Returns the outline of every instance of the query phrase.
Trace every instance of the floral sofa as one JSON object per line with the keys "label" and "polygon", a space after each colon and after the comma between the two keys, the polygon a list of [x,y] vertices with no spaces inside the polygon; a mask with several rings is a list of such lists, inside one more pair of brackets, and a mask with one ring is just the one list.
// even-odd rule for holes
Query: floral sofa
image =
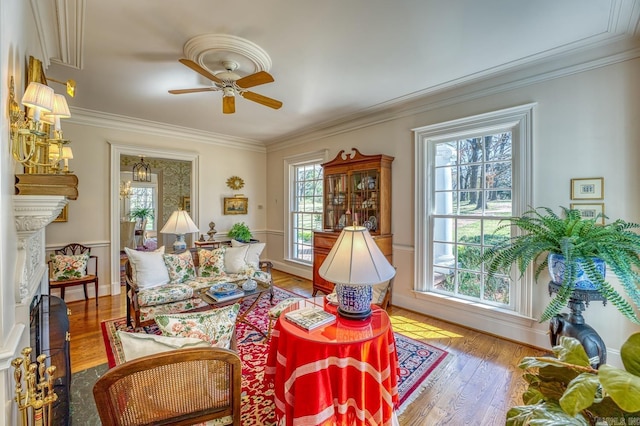
{"label": "floral sofa", "polygon": [[194,310],[209,305],[200,296],[200,292],[216,283],[232,281],[240,282],[250,278],[271,286],[270,296],[273,300],[273,282],[271,276],[272,263],[268,261],[261,261],[259,257],[264,248],[265,243],[242,244],[234,242],[233,246],[214,249],[195,248],[176,254],[166,254],[163,246],[154,251],[143,252],[125,248],[128,260],[125,265],[125,274],[127,289],[127,321],[129,325],[142,326],[153,323],[154,317],[161,314],[170,314]]}

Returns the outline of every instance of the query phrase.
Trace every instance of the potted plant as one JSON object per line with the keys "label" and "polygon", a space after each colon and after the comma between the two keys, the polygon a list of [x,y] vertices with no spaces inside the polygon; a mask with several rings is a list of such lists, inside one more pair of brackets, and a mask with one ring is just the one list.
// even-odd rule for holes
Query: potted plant
{"label": "potted plant", "polygon": [[229,237],[237,241],[246,243],[250,242],[251,238],[252,238],[252,234],[248,226],[243,222],[238,222],[240,223],[235,223],[227,233]]}
{"label": "potted plant", "polygon": [[512,407],[507,413],[506,425],[597,425],[632,424],[640,419],[640,332],[630,336],[620,349],[624,370],[605,364],[596,369],[590,367],[590,360],[579,341],[570,337],[560,337],[560,343],[552,349],[555,356],[533,357],[524,357],[519,366],[526,371],[524,377],[529,386],[523,395],[523,405]]}
{"label": "potted plant", "polygon": [[559,286],[558,292],[543,312],[540,322],[547,321],[556,315],[565,307],[577,285],[584,286],[586,277],[591,281],[595,289],[620,311],[623,315],[636,324],[640,324],[640,320],[629,302],[621,296],[615,288],[605,280],[604,267],[599,269],[600,259],[609,267],[618,278],[628,297],[636,307],[640,307],[640,275],[637,271],[640,267],[640,236],[634,232],[640,225],[619,219],[604,225],[597,225],[598,217],[591,219],[582,218],[580,211],[561,207],[564,214],[562,218],[545,206],[525,212],[523,216],[505,219],[508,223],[500,225],[495,233],[505,228],[514,226],[523,232],[486,250],[480,259],[488,264],[488,280],[496,274],[508,272],[513,264],[517,264],[521,274],[535,261],[541,256],[545,256],[544,261],[535,268],[535,279],[551,265],[559,267],[560,271],[551,270],[551,275]]}
{"label": "potted plant", "polygon": [[141,227],[148,218],[154,218],[154,212],[153,208],[149,207],[136,207],[130,211],[130,217],[136,220]]}

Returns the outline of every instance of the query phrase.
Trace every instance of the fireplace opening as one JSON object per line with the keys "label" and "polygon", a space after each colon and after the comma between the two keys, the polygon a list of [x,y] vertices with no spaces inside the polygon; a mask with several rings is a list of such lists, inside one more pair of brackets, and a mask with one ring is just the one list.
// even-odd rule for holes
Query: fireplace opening
{"label": "fireplace opening", "polygon": [[54,386],[54,390],[58,398],[52,408],[53,413],[52,420],[52,425],[70,425],[70,395],[71,375],[69,337],[69,323],[67,307],[64,301],[56,296],[42,295],[35,295],[30,305],[30,342],[32,350],[32,363],[41,354],[48,356],[45,362],[47,367],[52,365],[56,366]]}

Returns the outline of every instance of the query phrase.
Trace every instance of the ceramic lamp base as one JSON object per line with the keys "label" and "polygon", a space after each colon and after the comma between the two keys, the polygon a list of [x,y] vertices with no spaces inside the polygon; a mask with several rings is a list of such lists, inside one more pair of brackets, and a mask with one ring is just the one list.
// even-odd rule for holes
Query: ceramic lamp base
{"label": "ceramic lamp base", "polygon": [[176,240],[173,244],[173,248],[174,252],[182,251],[186,250],[186,246],[185,237],[186,236],[177,234],[176,236]]}
{"label": "ceramic lamp base", "polygon": [[336,284],[335,288],[338,302],[338,307],[337,312],[342,317],[353,320],[363,320],[369,318],[371,314],[372,287],[368,285],[356,285]]}

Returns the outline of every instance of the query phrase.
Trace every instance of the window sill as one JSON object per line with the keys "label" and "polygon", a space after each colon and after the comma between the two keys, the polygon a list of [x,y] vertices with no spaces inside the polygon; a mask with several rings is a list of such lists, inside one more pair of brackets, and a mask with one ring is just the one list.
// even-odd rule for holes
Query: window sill
{"label": "window sill", "polygon": [[437,305],[477,315],[479,314],[485,317],[492,318],[499,321],[506,321],[512,324],[524,327],[531,327],[538,323],[537,319],[526,316],[511,310],[485,305],[471,301],[467,301],[444,295],[435,293],[416,291],[414,289],[413,294],[416,299],[424,300]]}

